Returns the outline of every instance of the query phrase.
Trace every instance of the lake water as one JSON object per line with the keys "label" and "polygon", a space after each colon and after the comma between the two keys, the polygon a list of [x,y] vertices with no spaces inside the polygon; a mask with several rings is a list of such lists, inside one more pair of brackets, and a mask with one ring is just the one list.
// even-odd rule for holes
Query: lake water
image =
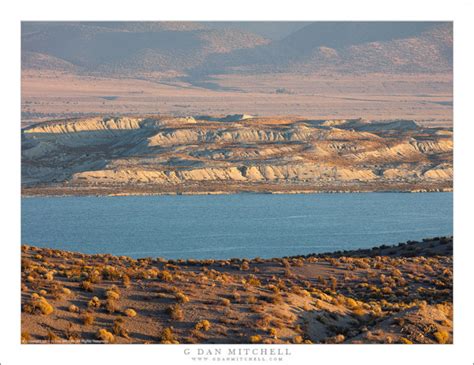
{"label": "lake water", "polygon": [[32,197],[22,198],[22,243],[39,246],[89,253],[107,253],[135,257],[196,258],[231,258],[274,257],[378,246],[442,235],[451,235],[453,231],[452,209],[453,193],[355,193],[351,194],[313,194],[291,195],[249,194],[201,196],[138,196],[116,197]]}

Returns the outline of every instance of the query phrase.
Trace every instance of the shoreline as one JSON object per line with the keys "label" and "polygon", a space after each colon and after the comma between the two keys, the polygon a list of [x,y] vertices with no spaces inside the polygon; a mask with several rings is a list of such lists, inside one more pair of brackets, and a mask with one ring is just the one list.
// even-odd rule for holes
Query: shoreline
{"label": "shoreline", "polygon": [[[51,192],[49,188],[43,189],[37,189],[40,191],[35,191],[35,189],[22,189],[21,198],[38,197],[112,197],[135,196],[189,196],[212,195],[238,195],[242,194],[277,195],[294,195],[317,194],[343,194],[386,193],[441,193],[454,192],[451,186],[446,188],[417,189],[369,190],[290,190],[256,191],[247,190],[235,191],[202,191],[180,192],[173,191],[155,192],[129,192],[107,193],[95,193],[87,191],[83,192],[68,191],[66,194],[64,191]],[[47,193],[41,190],[49,191]]]}
{"label": "shoreline", "polygon": [[[211,258],[199,259],[191,258],[187,259],[181,258],[169,259],[157,256],[154,257],[146,256],[136,258],[126,255],[103,253],[90,254],[77,251],[72,251],[61,249],[47,247],[43,247],[22,243],[20,247],[37,250],[48,250],[62,252],[69,254],[92,258],[107,257],[118,257],[136,261],[152,259],[160,262],[177,263],[183,263],[187,261],[191,261],[195,264],[205,264],[211,261],[218,263],[229,261],[240,262],[246,261],[251,262],[271,262],[277,260],[306,258],[339,257],[371,257],[379,255],[385,256],[404,256],[403,250],[410,246],[425,248],[434,241],[439,241],[443,244],[453,241],[453,235],[439,236],[424,238],[420,241],[414,240],[409,240],[405,242],[400,242],[396,244],[384,244],[367,248],[363,248],[348,250],[336,250],[319,253],[299,254],[287,256],[277,256],[268,258],[256,257],[251,258],[245,257],[234,257],[226,259],[215,259]],[[429,250],[424,253],[432,257],[435,254]],[[388,255],[387,252],[392,252]],[[418,248],[416,251],[420,251]]]}

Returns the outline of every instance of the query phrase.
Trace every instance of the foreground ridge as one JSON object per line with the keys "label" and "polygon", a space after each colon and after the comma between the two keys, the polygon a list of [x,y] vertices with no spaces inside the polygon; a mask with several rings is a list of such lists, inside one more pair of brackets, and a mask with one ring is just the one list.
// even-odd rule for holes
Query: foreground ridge
{"label": "foreground ridge", "polygon": [[371,249],[270,259],[193,260],[137,259],[106,254],[92,255],[22,245],[22,343],[299,343],[452,343],[452,237],[436,237],[419,242],[411,241],[394,246],[382,246]]}

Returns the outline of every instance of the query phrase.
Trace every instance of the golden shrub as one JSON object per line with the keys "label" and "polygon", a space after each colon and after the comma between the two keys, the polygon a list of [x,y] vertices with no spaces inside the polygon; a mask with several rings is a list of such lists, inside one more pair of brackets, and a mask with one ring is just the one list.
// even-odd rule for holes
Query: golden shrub
{"label": "golden shrub", "polygon": [[107,299],[105,304],[105,308],[108,313],[112,313],[116,312],[119,308],[115,300]]}
{"label": "golden shrub", "polygon": [[261,343],[262,341],[262,337],[259,335],[252,335],[254,336],[250,336],[250,342],[254,344],[257,343]]}
{"label": "golden shrub", "polygon": [[447,331],[438,331],[433,334],[433,335],[439,344],[444,344],[448,343],[450,335],[449,334]]}
{"label": "golden shrub", "polygon": [[101,302],[99,298],[95,296],[88,302],[88,307],[91,308],[100,308],[101,304]]}
{"label": "golden shrub", "polygon": [[303,343],[303,337],[299,335],[298,335],[294,337],[292,342],[295,344],[299,344]]}
{"label": "golden shrub", "polygon": [[24,344],[29,342],[30,340],[30,336],[29,332],[24,331],[22,332],[21,333],[21,343]]}
{"label": "golden shrub", "polygon": [[96,335],[97,339],[98,339],[106,343],[113,343],[115,342],[115,338],[113,334],[110,332],[104,329],[99,329]]}
{"label": "golden shrub", "polygon": [[130,286],[131,282],[129,275],[125,274],[124,274],[121,279],[122,279],[122,285],[127,288]]}
{"label": "golden shrub", "polygon": [[221,298],[219,301],[220,305],[226,306],[230,306],[231,303],[229,299],[225,298]]}
{"label": "golden shrub", "polygon": [[91,313],[89,312],[85,312],[82,317],[82,318],[84,325],[88,326],[93,324],[95,320],[95,316]]}
{"label": "golden shrub", "polygon": [[79,308],[75,305],[74,306],[73,304],[68,307],[69,312],[74,313],[75,313],[79,312]]}
{"label": "golden shrub", "polygon": [[37,295],[39,294],[34,293],[31,298],[31,304],[33,311],[34,312],[39,311],[41,314],[46,315],[53,313],[54,309],[54,308],[44,297]]}
{"label": "golden shrub", "polygon": [[89,281],[85,280],[87,281],[83,281],[80,286],[81,288],[82,289],[89,292],[93,292],[93,284]]}
{"label": "golden shrub", "polygon": [[180,303],[186,303],[190,301],[189,297],[184,294],[185,293],[179,292],[175,294],[175,296],[176,300]]}
{"label": "golden shrub", "polygon": [[172,329],[171,327],[166,327],[162,332],[160,336],[161,342],[163,344],[179,344],[179,343],[176,339]]}
{"label": "golden shrub", "polygon": [[112,300],[119,300],[120,298],[120,294],[113,290],[108,290],[107,292],[106,290],[106,295],[107,299]]}
{"label": "golden shrub", "polygon": [[133,317],[137,316],[137,312],[133,309],[129,308],[124,310],[124,314],[128,317]]}
{"label": "golden shrub", "polygon": [[196,322],[195,328],[196,330],[200,330],[207,331],[211,328],[211,323],[207,320],[202,320],[197,323]]}

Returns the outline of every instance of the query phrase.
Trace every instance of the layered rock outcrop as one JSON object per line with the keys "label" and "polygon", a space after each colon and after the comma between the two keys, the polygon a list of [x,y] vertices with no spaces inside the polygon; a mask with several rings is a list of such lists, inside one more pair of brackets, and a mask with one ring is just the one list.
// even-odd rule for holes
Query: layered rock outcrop
{"label": "layered rock outcrop", "polygon": [[417,188],[425,183],[432,187],[450,187],[453,178],[452,157],[453,144],[451,129],[422,128],[412,121],[386,121],[340,120],[336,121],[245,117],[232,122],[227,118],[208,118],[132,117],[108,118],[97,117],[88,119],[55,121],[35,125],[22,130],[22,184],[25,189],[42,186],[95,187],[117,187],[124,190],[127,186],[152,185],[158,193],[161,187],[182,187],[188,184],[199,184],[204,192],[208,183],[225,191],[228,183],[243,187],[258,186],[258,191],[266,190],[264,185],[271,184],[268,191],[291,185],[307,188],[316,187],[320,190],[329,190],[349,184],[353,186],[380,183],[386,188],[399,183],[413,184]]}

